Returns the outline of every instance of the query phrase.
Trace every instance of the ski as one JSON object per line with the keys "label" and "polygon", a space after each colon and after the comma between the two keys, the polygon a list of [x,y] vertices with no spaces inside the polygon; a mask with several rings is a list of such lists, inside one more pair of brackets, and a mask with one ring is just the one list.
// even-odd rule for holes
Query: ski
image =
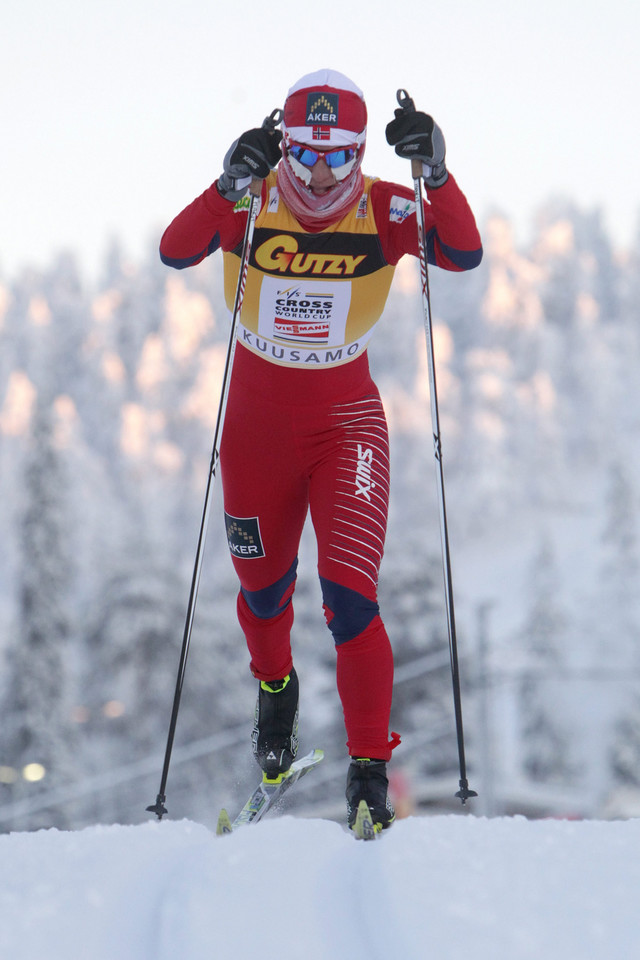
{"label": "ski", "polygon": [[216,835],[221,836],[232,832],[232,825],[227,812],[224,808],[220,812],[217,824]]}
{"label": "ski", "polygon": [[373,822],[370,810],[365,799],[359,802],[353,830],[357,839],[368,840],[374,840],[378,832]]}
{"label": "ski", "polygon": [[218,836],[230,833],[239,827],[259,821],[271,807],[278,803],[286,792],[293,784],[317,765],[324,757],[323,750],[315,749],[303,757],[295,761],[287,772],[281,775],[275,781],[264,778],[249,798],[236,818],[232,823],[225,809],[221,810],[218,820],[216,831]]}

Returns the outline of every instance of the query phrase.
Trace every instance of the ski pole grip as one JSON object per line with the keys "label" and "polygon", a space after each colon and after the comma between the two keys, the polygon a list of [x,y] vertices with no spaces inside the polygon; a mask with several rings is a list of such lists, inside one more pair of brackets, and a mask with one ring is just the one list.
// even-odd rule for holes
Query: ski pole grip
{"label": "ski pole grip", "polygon": [[410,113],[415,112],[415,106],[414,102],[406,90],[401,88],[397,92],[397,101],[401,109],[406,113]]}
{"label": "ski pole grip", "polygon": [[[415,112],[415,106],[414,102],[406,90],[401,88],[397,90],[397,101],[401,111],[406,114]],[[411,164],[412,178],[415,180],[423,176],[423,162],[417,159],[412,159]],[[399,116],[398,110],[395,116]]]}
{"label": "ski pole grip", "polygon": [[284,115],[283,111],[279,108],[275,108],[268,117],[264,119],[262,126],[273,131],[282,122]]}
{"label": "ski pole grip", "polygon": [[[282,121],[284,115],[282,109],[276,108],[265,118],[262,125],[263,129],[274,131]],[[263,180],[253,177],[248,192],[257,198],[261,195],[262,184]]]}

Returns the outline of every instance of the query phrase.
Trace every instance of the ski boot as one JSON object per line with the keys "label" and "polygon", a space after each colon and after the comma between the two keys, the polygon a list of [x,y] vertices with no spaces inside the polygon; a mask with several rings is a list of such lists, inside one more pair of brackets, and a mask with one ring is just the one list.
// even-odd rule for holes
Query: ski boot
{"label": "ski boot", "polygon": [[289,769],[296,756],[298,748],[298,696],[299,686],[296,672],[294,668],[285,679],[268,682],[260,682],[256,706],[254,728],[252,734],[253,754],[263,771],[265,780],[276,780]]}
{"label": "ski boot", "polygon": [[352,758],[348,771],[346,791],[348,822],[349,829],[354,829],[359,803],[364,799],[370,811],[374,829],[376,833],[391,826],[395,818],[395,811],[388,797],[388,780],[386,772],[386,763],[381,760],[362,758]]}

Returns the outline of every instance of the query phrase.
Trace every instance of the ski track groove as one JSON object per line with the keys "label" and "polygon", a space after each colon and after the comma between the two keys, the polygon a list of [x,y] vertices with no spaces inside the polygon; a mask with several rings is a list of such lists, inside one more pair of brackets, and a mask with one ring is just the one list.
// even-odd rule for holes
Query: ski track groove
{"label": "ski track groove", "polygon": [[[215,944],[215,956],[245,958],[265,955],[265,944],[276,942],[278,960],[330,960],[347,955],[351,960],[389,960],[389,956],[400,956],[405,960],[422,960],[423,955],[417,946],[408,943],[388,907],[393,898],[385,876],[385,836],[369,844],[355,839],[342,826],[326,821],[309,822],[286,816],[270,818],[256,825],[239,828],[234,835],[218,838],[211,834],[195,845],[167,859],[163,866],[163,880],[158,877],[144,925],[149,932],[148,956],[154,960],[210,960],[211,952],[202,950],[202,943]],[[297,872],[295,859],[283,860],[279,852],[283,845],[291,852],[292,846],[303,861],[313,858],[313,869],[309,877]],[[273,929],[266,930],[251,921],[254,898],[260,898],[258,917],[273,917]],[[261,859],[255,856],[257,830],[262,834],[260,850],[273,854]],[[243,910],[248,922],[240,927],[233,921]],[[247,904],[238,903],[237,891],[246,891]]]}
{"label": "ski track groove", "polygon": [[[387,852],[385,846],[386,834],[373,841],[359,841],[348,835],[348,846],[339,849],[334,859],[320,877],[319,892],[331,907],[330,913],[333,921],[325,928],[325,950],[318,955],[318,960],[348,956],[351,960],[388,960],[395,957],[405,960],[424,960],[424,944],[410,944],[390,909],[393,897],[385,867]],[[349,941],[345,937],[345,931],[349,931]],[[335,929],[335,935],[329,935]]]}

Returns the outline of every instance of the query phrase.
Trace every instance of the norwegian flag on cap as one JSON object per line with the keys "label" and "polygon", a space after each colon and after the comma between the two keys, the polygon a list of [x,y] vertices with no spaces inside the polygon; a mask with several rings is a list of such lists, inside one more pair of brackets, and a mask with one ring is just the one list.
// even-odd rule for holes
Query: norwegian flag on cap
{"label": "norwegian flag on cap", "polygon": [[285,102],[283,125],[285,135],[292,141],[304,143],[322,142],[329,147],[364,143],[366,136],[367,112],[362,92],[348,77],[336,71],[325,69],[302,77],[289,91]]}

